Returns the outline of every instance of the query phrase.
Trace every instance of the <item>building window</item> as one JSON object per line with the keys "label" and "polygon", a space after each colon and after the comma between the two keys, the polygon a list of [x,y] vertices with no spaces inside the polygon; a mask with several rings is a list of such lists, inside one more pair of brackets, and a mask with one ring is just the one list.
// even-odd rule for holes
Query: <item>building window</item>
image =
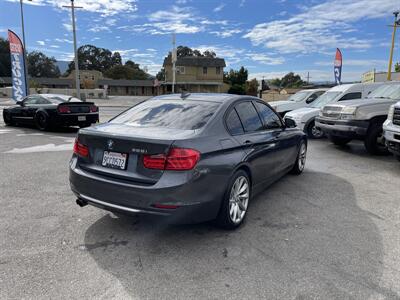
{"label": "building window", "polygon": [[221,67],[216,67],[216,74],[219,75],[221,74]]}
{"label": "building window", "polygon": [[185,74],[185,67],[183,66],[177,66],[176,68],[177,74]]}
{"label": "building window", "polygon": [[203,67],[203,74],[207,74],[207,67]]}
{"label": "building window", "polygon": [[91,78],[94,82],[95,79],[94,74],[93,76],[92,74]]}

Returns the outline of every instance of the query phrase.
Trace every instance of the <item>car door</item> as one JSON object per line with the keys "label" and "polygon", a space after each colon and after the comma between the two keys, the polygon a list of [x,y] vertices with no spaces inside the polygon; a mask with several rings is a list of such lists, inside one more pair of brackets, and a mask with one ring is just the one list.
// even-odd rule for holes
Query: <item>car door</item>
{"label": "car door", "polygon": [[274,138],[275,147],[276,155],[274,155],[276,162],[275,168],[277,173],[281,173],[286,171],[292,164],[294,160],[290,158],[295,158],[297,154],[297,141],[293,132],[294,131],[286,130],[286,129],[281,119],[273,109],[268,106],[265,102],[259,101],[254,101],[254,104],[259,114],[266,132],[270,133]]}
{"label": "car door", "polygon": [[234,108],[242,124],[245,133],[234,136],[236,139],[243,147],[247,155],[246,160],[250,166],[252,174],[253,185],[256,186],[264,183],[273,181],[277,174],[277,161],[279,154],[277,151],[276,134],[273,130],[266,130],[252,100],[245,100],[236,104]]}
{"label": "car door", "polygon": [[36,104],[38,100],[38,97],[33,95],[34,96],[28,96],[22,101],[20,106],[15,108],[14,110],[14,114],[13,118],[18,122],[23,123],[33,123],[34,115],[33,111],[36,110]]}

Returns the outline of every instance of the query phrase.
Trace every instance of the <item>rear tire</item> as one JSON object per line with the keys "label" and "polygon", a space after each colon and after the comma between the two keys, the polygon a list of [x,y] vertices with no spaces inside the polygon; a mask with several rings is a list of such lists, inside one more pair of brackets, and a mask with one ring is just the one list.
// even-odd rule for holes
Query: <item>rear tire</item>
{"label": "rear tire", "polygon": [[365,149],[366,147],[367,152],[373,155],[385,155],[390,153],[386,147],[383,132],[382,124],[376,122],[371,124],[369,129],[368,130],[367,135],[364,141]]}
{"label": "rear tire", "polygon": [[295,175],[299,175],[304,171],[306,159],[307,151],[307,145],[305,141],[303,139],[300,144],[300,145],[297,157],[294,165],[291,171],[289,172]]}
{"label": "rear tire", "polygon": [[352,139],[350,138],[345,138],[337,136],[331,135],[329,135],[328,138],[332,143],[338,146],[344,146],[349,143]]}
{"label": "rear tire", "polygon": [[221,206],[219,213],[216,220],[218,225],[226,229],[232,230],[238,228],[243,222],[246,216],[249,203],[251,195],[251,184],[247,173],[242,170],[238,170],[232,177],[225,193]]}
{"label": "rear tire", "polygon": [[35,124],[38,129],[44,131],[49,129],[49,122],[47,114],[46,114],[43,112],[37,112],[35,116]]}
{"label": "rear tire", "polygon": [[317,129],[315,125],[315,121],[310,122],[310,123],[307,128],[307,135],[309,138],[316,139],[321,139],[324,135],[323,131],[319,129]]}

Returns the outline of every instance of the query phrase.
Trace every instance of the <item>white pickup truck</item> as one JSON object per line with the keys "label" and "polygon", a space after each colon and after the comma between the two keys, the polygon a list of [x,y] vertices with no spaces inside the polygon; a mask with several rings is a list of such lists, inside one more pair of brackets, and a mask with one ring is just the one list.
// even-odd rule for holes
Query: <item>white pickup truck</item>
{"label": "white pickup truck", "polygon": [[320,89],[314,89],[302,90],[296,93],[291,96],[286,100],[282,101],[274,101],[269,103],[282,117],[288,112],[297,109],[305,107],[310,107],[315,100],[329,89],[323,88]]}
{"label": "white pickup truck", "polygon": [[371,154],[384,154],[388,152],[383,133],[383,124],[387,118],[391,106],[400,100],[400,82],[389,82],[381,86],[371,93],[365,99],[341,102],[324,106],[315,122],[316,127],[322,130],[335,145],[345,145],[354,139],[363,140],[366,150]]}
{"label": "white pickup truck", "polygon": [[384,135],[386,141],[386,145],[389,151],[393,153],[400,162],[400,101],[390,107],[387,119],[386,120],[383,125]]}

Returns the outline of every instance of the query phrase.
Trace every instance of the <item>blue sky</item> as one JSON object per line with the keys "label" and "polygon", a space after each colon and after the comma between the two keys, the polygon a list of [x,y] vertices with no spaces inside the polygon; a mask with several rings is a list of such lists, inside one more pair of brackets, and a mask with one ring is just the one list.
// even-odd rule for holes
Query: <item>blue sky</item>
{"label": "blue sky", "polygon": [[[336,47],[341,48],[343,55],[343,73],[342,77],[343,81],[359,80],[362,73],[371,69],[386,70],[391,38],[391,28],[386,26],[393,23],[392,11],[400,9],[400,0],[202,0],[75,0],[76,5],[84,7],[76,11],[78,45],[91,44],[120,52],[124,60],[131,59],[147,68],[150,73],[154,74],[160,69],[164,57],[171,47],[171,33],[176,32],[178,46],[182,44],[193,48],[214,50],[218,56],[225,58],[228,68],[237,68],[242,65],[249,69],[250,77],[269,78],[281,76],[290,71],[298,73],[304,78],[309,71],[312,81],[333,80],[333,60]],[[60,60],[70,60],[73,56],[73,51],[70,12],[60,6],[71,3],[68,0],[24,0],[24,7],[26,39],[28,51],[39,50]],[[7,28],[21,34],[19,0],[0,0],[0,36],[6,37]],[[400,50],[397,46],[394,57],[396,61],[400,60]],[[400,31],[395,41],[400,45]]]}

